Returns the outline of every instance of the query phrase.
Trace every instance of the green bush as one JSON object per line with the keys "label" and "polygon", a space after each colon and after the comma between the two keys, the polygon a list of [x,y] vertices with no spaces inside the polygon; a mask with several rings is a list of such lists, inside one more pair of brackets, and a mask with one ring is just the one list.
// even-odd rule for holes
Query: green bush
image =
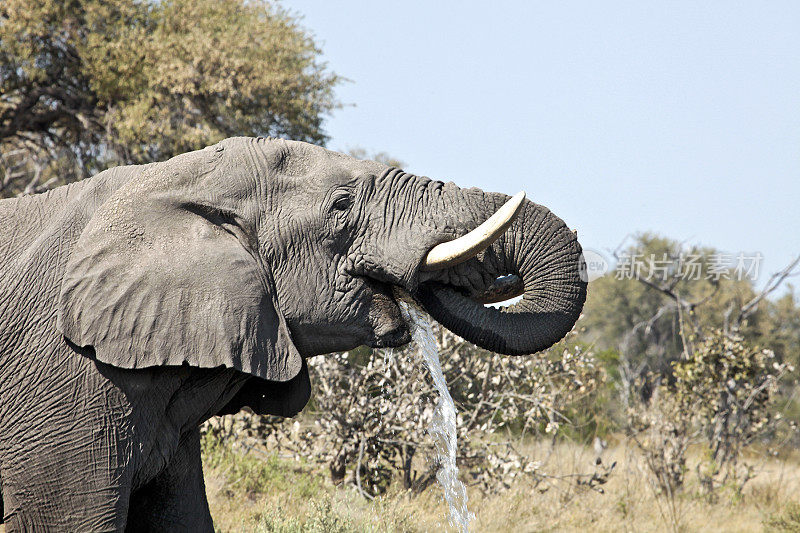
{"label": "green bush", "polygon": [[800,504],[796,503],[789,503],[780,513],[771,515],[765,519],[764,523],[765,531],[773,533],[777,533],[800,532]]}
{"label": "green bush", "polygon": [[303,498],[313,498],[319,495],[323,490],[321,479],[297,467],[294,463],[280,459],[276,454],[266,454],[262,456],[253,455],[257,452],[243,453],[235,450],[222,439],[209,432],[204,435],[202,441],[202,448],[204,463],[207,467],[223,472],[229,490],[241,490],[248,493],[264,494],[270,492],[291,492]]}
{"label": "green bush", "polygon": [[366,532],[366,529],[357,528],[350,519],[341,515],[334,510],[329,499],[323,499],[312,503],[312,514],[304,520],[286,516],[280,509],[271,510],[260,516],[255,529],[255,533],[347,533]]}

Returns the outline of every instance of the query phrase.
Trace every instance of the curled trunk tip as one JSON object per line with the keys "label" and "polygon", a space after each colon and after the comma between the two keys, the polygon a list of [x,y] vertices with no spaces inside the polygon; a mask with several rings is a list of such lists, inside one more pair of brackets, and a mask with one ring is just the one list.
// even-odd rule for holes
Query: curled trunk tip
{"label": "curled trunk tip", "polygon": [[[430,281],[421,285],[415,296],[427,311],[445,327],[477,345],[494,352],[512,355],[530,354],[546,349],[560,340],[570,331],[580,315],[586,296],[587,285],[582,266],[582,251],[576,236],[561,219],[542,206],[526,200],[521,207],[518,217],[503,236],[495,242],[476,264],[475,268],[484,269],[483,275],[496,278],[506,276],[506,281],[494,283],[499,292],[494,297],[507,296],[522,289],[522,299],[514,304],[503,308],[485,307],[483,303],[493,295],[468,296],[467,292],[444,281]],[[484,198],[485,204],[484,211],[502,203],[508,196],[487,193]]]}

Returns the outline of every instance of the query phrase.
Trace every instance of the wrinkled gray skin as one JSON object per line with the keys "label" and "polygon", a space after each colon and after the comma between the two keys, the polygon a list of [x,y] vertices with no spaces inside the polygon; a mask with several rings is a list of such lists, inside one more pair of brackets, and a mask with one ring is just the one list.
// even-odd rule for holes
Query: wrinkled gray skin
{"label": "wrinkled gray skin", "polygon": [[[200,464],[198,425],[208,418],[249,406],[257,412],[293,416],[303,407],[311,394],[305,357],[362,346],[398,346],[410,341],[391,288],[406,289],[440,322],[478,345],[508,354],[532,353],[555,343],[571,328],[583,305],[586,287],[579,276],[580,246],[563,222],[542,207],[528,201],[508,232],[477,258],[445,270],[424,273],[419,267],[430,248],[468,232],[489,217],[508,197],[413,176],[374,162],[361,161],[304,143],[265,139],[237,138],[157,164],[114,168],[87,180],[34,196],[0,201],[0,477],[5,521],[8,530],[167,530],[212,531]],[[500,311],[475,302],[498,276],[516,274],[526,290],[520,303]]]}

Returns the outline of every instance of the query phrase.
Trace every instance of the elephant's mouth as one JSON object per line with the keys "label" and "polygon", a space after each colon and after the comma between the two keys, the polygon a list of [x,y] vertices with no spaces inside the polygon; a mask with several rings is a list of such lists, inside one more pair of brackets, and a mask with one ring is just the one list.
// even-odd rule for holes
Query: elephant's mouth
{"label": "elephant's mouth", "polygon": [[[477,305],[484,305],[507,301],[522,295],[524,291],[524,283],[521,277],[515,274],[510,274],[497,277],[485,287],[477,288],[468,284],[462,284],[455,282],[444,282],[437,280],[423,281],[411,292],[402,287],[369,280],[373,287],[380,286],[375,298],[380,304],[382,319],[375,329],[375,337],[370,346],[375,348],[398,347],[410,342],[411,338],[409,331],[413,325],[407,323],[399,309],[401,300],[426,308],[424,302],[434,298],[436,293],[449,293],[452,298],[467,299]],[[391,293],[391,303],[385,298]],[[398,314],[401,318],[398,322]]]}
{"label": "elephant's mouth", "polygon": [[369,277],[363,277],[364,281],[372,293],[372,297],[369,312],[369,320],[372,332],[371,338],[366,344],[373,348],[380,348],[399,347],[411,342],[410,328],[403,318],[399,304],[395,297],[395,286]]}
{"label": "elephant's mouth", "polygon": [[452,268],[446,268],[450,275],[447,282],[436,280],[423,281],[413,291],[369,277],[363,277],[373,294],[370,310],[370,320],[374,334],[368,345],[375,348],[399,347],[411,341],[410,330],[412,325],[407,323],[400,309],[400,301],[412,302],[424,308],[424,301],[429,301],[437,293],[443,292],[450,293],[451,297],[468,299],[478,305],[490,304],[505,301],[522,295],[524,291],[524,283],[520,276],[513,274],[497,277],[486,286],[477,287],[455,281],[457,277]]}
{"label": "elephant's mouth", "polygon": [[511,300],[524,294],[525,288],[523,279],[518,274],[506,274],[497,277],[490,283],[477,288],[470,284],[462,284],[445,283],[434,280],[421,283],[415,293],[418,300],[435,291],[445,291],[460,295],[473,301],[478,304],[494,304]]}
{"label": "elephant's mouth", "polygon": [[400,300],[411,301],[424,308],[423,302],[435,297],[435,293],[443,291],[451,294],[451,298],[466,298],[480,305],[505,301],[520,295],[524,289],[521,277],[514,275],[499,277],[489,287],[477,294],[473,294],[465,287],[433,281],[421,283],[413,294],[398,286],[385,284],[371,279],[369,283],[373,288],[374,292],[372,309],[376,315],[371,314],[373,334],[367,345],[373,348],[390,348],[402,346],[412,341],[410,331],[413,325],[406,322],[400,309]]}
{"label": "elephant's mouth", "polygon": [[410,328],[403,320],[402,322],[393,328],[378,334],[377,332],[374,341],[369,344],[370,347],[375,348],[391,348],[404,346],[411,341]]}

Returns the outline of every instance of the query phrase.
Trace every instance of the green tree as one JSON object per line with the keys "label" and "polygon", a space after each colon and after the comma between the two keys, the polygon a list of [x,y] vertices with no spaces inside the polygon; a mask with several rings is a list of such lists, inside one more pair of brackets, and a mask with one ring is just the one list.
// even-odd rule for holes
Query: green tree
{"label": "green tree", "polygon": [[342,80],[319,60],[320,50],[292,13],[263,0],[174,0],[135,2],[126,0],[6,0],[0,4],[0,196],[31,192],[53,184],[82,178],[109,165],[160,160],[236,135],[272,135],[322,143],[328,140],[321,126],[325,116],[339,105],[332,90]]}

